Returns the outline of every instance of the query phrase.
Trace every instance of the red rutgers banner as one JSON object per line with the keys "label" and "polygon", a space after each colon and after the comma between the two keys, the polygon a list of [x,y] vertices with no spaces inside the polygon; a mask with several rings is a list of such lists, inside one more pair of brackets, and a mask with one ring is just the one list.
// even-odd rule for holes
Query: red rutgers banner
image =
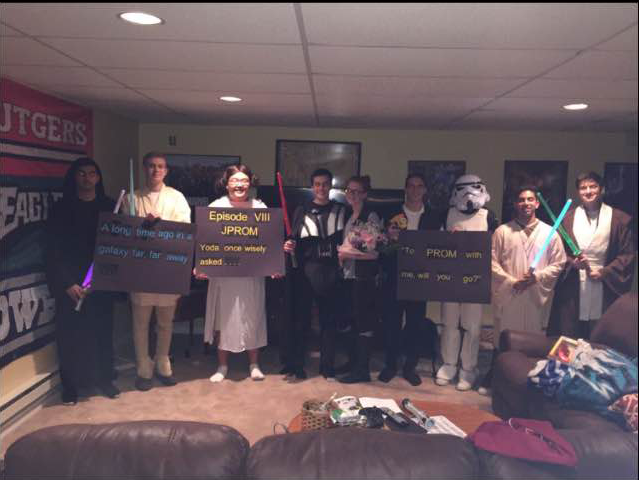
{"label": "red rutgers banner", "polygon": [[70,163],[79,157],[92,155],[92,110],[60,100],[7,79],[0,79],[1,106],[0,115],[0,245],[0,367],[53,340],[54,325],[51,321],[55,312],[55,303],[49,294],[44,273],[45,224],[49,209],[55,200],[60,197],[63,179]]}

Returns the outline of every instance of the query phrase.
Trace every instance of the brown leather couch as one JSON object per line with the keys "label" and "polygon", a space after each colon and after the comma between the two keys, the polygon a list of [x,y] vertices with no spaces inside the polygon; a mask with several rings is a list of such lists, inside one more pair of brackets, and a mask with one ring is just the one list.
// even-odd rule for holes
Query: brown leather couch
{"label": "brown leather couch", "polygon": [[[593,444],[605,458],[615,459],[620,476],[637,478],[637,435],[627,431],[620,425],[610,421],[593,412],[560,408],[558,404],[544,396],[542,392],[527,387],[527,374],[535,365],[538,360],[546,357],[557,338],[526,332],[505,330],[500,337],[500,354],[495,363],[492,387],[492,404],[494,413],[502,418],[519,417],[549,420],[555,428],[576,431],[586,431],[591,435]],[[591,343],[595,346],[612,348],[632,358],[637,357],[638,347],[638,302],[636,293],[628,293],[621,297],[611,305],[597,324],[591,336]],[[605,468],[593,461],[592,469],[603,474],[608,472],[610,465],[606,461]]]}
{"label": "brown leather couch", "polygon": [[79,479],[222,479],[233,478],[266,479],[298,478],[309,479],[354,478],[387,479],[405,478],[470,479],[522,479],[636,478],[636,467],[634,476],[619,475],[614,466],[619,459],[616,451],[606,447],[610,437],[586,434],[582,431],[561,431],[576,448],[579,463],[576,469],[542,464],[510,458],[475,449],[470,442],[449,435],[424,435],[353,427],[268,436],[258,441],[250,450],[248,442],[238,431],[226,426],[180,421],[144,421],[101,425],[63,425],[45,428],[26,435],[10,446],[6,453],[4,479],[41,479],[52,478]]}

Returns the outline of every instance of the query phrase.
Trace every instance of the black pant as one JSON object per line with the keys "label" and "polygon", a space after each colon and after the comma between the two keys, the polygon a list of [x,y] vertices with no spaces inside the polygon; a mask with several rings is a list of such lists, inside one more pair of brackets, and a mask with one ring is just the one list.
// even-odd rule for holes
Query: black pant
{"label": "black pant", "polygon": [[345,297],[340,310],[344,310],[349,317],[351,330],[356,334],[371,332],[375,331],[377,323],[376,300],[376,296],[377,292],[375,278],[370,279],[348,279],[343,282],[343,289]]}
{"label": "black pant", "polygon": [[80,312],[75,312],[75,304],[67,295],[56,297],[56,334],[59,364],[62,385],[64,390],[75,390],[82,386],[92,386],[111,382],[114,363],[113,340],[113,302],[112,295],[107,292],[93,292],[85,298]]}
{"label": "black pant", "polygon": [[[397,286],[394,282],[390,282],[383,286],[383,324],[385,337],[386,367],[395,370],[397,369],[397,361],[403,346],[406,359],[404,370],[414,370],[418,362],[421,347],[420,322],[424,322],[427,301],[399,301],[396,297]],[[402,331],[402,318],[405,311],[406,315],[406,323]]]}
{"label": "black pant", "polygon": [[283,344],[284,351],[282,359],[286,366],[293,369],[304,368],[307,346],[306,338],[310,325],[312,304],[314,299],[319,309],[320,333],[320,368],[333,368],[335,357],[335,340],[337,328],[336,315],[339,302],[339,288],[337,283],[322,295],[317,294],[312,287],[302,268],[297,268],[287,274],[287,292],[289,307],[284,319]]}

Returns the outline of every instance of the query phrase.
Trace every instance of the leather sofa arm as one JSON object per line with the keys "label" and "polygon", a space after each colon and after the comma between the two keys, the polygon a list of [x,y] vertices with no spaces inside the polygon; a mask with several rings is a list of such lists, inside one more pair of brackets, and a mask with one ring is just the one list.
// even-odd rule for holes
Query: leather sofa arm
{"label": "leather sofa arm", "polygon": [[606,430],[578,429],[559,429],[558,432],[566,438],[573,446],[577,455],[578,461],[576,478],[583,479],[599,479],[603,478],[626,479],[637,479],[639,474],[638,467],[638,439],[635,433]]}
{"label": "leather sofa arm", "polygon": [[503,330],[500,336],[500,352],[513,351],[519,351],[529,357],[540,358],[545,358],[548,354],[558,337],[547,337],[543,334],[514,330]]}

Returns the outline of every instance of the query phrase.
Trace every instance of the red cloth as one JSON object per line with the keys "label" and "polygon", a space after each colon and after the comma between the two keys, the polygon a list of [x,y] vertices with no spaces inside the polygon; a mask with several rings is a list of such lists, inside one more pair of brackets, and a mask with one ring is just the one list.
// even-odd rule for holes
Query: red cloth
{"label": "red cloth", "polygon": [[508,421],[499,421],[485,422],[471,435],[467,437],[477,448],[507,456],[533,461],[549,463],[573,467],[577,465],[577,458],[573,446],[555,430],[550,422],[528,419],[512,418]]}

